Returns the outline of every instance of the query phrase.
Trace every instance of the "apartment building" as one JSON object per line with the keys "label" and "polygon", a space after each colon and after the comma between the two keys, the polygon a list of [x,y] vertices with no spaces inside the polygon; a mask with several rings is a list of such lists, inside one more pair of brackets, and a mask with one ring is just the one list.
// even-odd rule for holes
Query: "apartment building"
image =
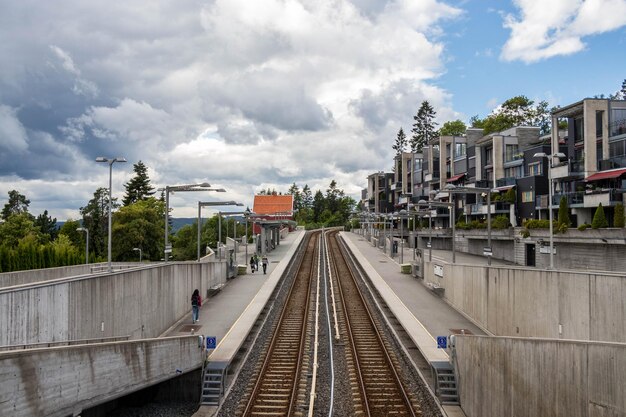
{"label": "apartment building", "polygon": [[367,195],[367,205],[363,207],[367,211],[373,213],[390,213],[394,211],[394,190],[392,190],[392,186],[394,183],[395,177],[395,173],[387,173],[380,171],[372,174],[367,177],[368,182]]}
{"label": "apartment building", "polygon": [[[552,170],[554,196],[551,207],[557,207],[562,196],[566,198],[578,223],[591,223],[595,210],[601,202],[610,224],[612,224],[613,208],[617,203],[624,203],[624,192],[626,188],[626,100],[592,99],[588,98],[558,109],[552,113],[552,129],[554,133],[551,139],[551,153],[562,152],[566,155],[563,161],[554,160]],[[556,134],[558,123],[562,120],[567,120],[567,137],[561,138]]]}

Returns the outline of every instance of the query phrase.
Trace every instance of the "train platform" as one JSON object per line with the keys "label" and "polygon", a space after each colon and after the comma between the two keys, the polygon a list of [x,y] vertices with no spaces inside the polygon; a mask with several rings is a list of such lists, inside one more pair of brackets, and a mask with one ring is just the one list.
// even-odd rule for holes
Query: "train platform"
{"label": "train platform", "polygon": [[[437,348],[436,337],[459,333],[482,335],[486,333],[456,310],[410,274],[401,273],[398,256],[392,258],[365,240],[363,236],[350,232],[339,233],[345,240],[376,287],[378,291],[395,314],[418,347],[423,356],[430,362],[448,361],[448,354],[446,350]],[[484,258],[466,254],[456,254],[457,263],[487,262]],[[433,251],[433,258],[449,263],[447,251]],[[412,261],[412,249],[405,249],[404,258],[405,264]]]}
{"label": "train platform", "polygon": [[[297,249],[305,234],[305,230],[296,230],[285,237],[276,248],[267,254],[269,262],[267,273],[263,274],[262,270],[252,273],[248,264],[247,273],[230,280],[216,295],[203,301],[198,320],[194,325],[192,321],[191,312],[173,326],[162,336],[173,336],[195,334],[216,338],[217,346],[215,350],[209,351],[209,360],[229,363],[245,339],[249,331]],[[245,255],[241,253],[242,260]]]}

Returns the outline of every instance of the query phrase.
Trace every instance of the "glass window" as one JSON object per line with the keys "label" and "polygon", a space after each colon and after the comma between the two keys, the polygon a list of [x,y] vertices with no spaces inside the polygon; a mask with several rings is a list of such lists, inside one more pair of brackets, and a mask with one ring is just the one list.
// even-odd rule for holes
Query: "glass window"
{"label": "glass window", "polygon": [[466,156],[466,144],[464,143],[455,143],[455,147],[454,158],[461,158]]}
{"label": "glass window", "polygon": [[521,197],[522,197],[522,201],[523,203],[527,203],[534,202],[534,191],[523,191]]}
{"label": "glass window", "polygon": [[619,135],[626,134],[626,109],[612,109],[610,124],[610,135],[615,136]]}
{"label": "glass window", "polygon": [[616,157],[626,155],[625,148],[625,140],[620,140],[618,141],[609,143],[609,147],[610,157]]}
{"label": "glass window", "polygon": [[596,137],[602,137],[603,131],[602,121],[603,115],[603,111],[596,111]]}
{"label": "glass window", "polygon": [[584,127],[584,123],[582,118],[578,118],[574,120],[574,130],[575,142],[578,142],[583,140],[583,136],[584,132],[583,131]]}
{"label": "glass window", "polygon": [[542,175],[542,163],[540,162],[537,162],[529,164],[528,169],[528,176],[537,176]]}
{"label": "glass window", "polygon": [[518,145],[506,145],[505,152],[505,162],[513,161],[517,157],[518,151]]}
{"label": "glass window", "polygon": [[487,148],[486,151],[485,165],[491,165],[492,163],[492,159],[493,149],[491,148]]}

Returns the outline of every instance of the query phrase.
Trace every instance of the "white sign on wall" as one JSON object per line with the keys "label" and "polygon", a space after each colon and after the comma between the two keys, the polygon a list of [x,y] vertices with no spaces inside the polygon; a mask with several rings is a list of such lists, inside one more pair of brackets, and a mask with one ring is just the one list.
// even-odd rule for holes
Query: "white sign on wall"
{"label": "white sign on wall", "polygon": [[443,277],[443,266],[439,265],[434,265],[434,273],[436,276]]}
{"label": "white sign on wall", "polygon": [[[548,246],[540,246],[540,253],[545,254],[549,254],[550,252],[550,247]],[[556,246],[553,246],[553,254],[557,255],[556,254]]]}

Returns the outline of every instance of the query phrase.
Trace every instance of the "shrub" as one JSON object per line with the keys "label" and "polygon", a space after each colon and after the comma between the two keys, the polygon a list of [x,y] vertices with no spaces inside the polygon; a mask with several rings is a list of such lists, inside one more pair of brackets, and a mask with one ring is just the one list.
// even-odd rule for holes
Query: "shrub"
{"label": "shrub", "polygon": [[600,203],[594,215],[592,222],[592,228],[595,229],[608,227],[608,222],[606,218],[602,204]]}
{"label": "shrub", "polygon": [[624,208],[623,204],[620,203],[615,206],[614,221],[614,227],[619,228],[623,228],[625,225],[625,221]]}
{"label": "shrub", "polygon": [[[558,215],[558,223],[561,225],[565,225],[565,229],[570,226],[571,226],[571,221],[569,217],[569,208],[567,202],[566,196],[562,196],[560,200]],[[561,226],[558,227],[561,228]]]}
{"label": "shrub", "polygon": [[496,217],[496,218],[492,220],[492,227],[495,229],[506,229],[510,227],[511,225],[507,216],[503,215],[501,215]]}
{"label": "shrub", "polygon": [[577,227],[577,228],[579,231],[583,231],[587,229],[587,228],[591,226],[588,224],[582,224]]}
{"label": "shrub", "polygon": [[502,198],[503,201],[513,204],[516,202],[516,193],[514,189],[515,188],[510,188],[504,195]]}
{"label": "shrub", "polygon": [[523,228],[520,232],[520,235],[524,238],[528,238],[530,236],[530,232],[527,228]]}
{"label": "shrub", "polygon": [[550,227],[550,221],[545,219],[531,219],[524,221],[523,226],[528,229],[546,229]]}

